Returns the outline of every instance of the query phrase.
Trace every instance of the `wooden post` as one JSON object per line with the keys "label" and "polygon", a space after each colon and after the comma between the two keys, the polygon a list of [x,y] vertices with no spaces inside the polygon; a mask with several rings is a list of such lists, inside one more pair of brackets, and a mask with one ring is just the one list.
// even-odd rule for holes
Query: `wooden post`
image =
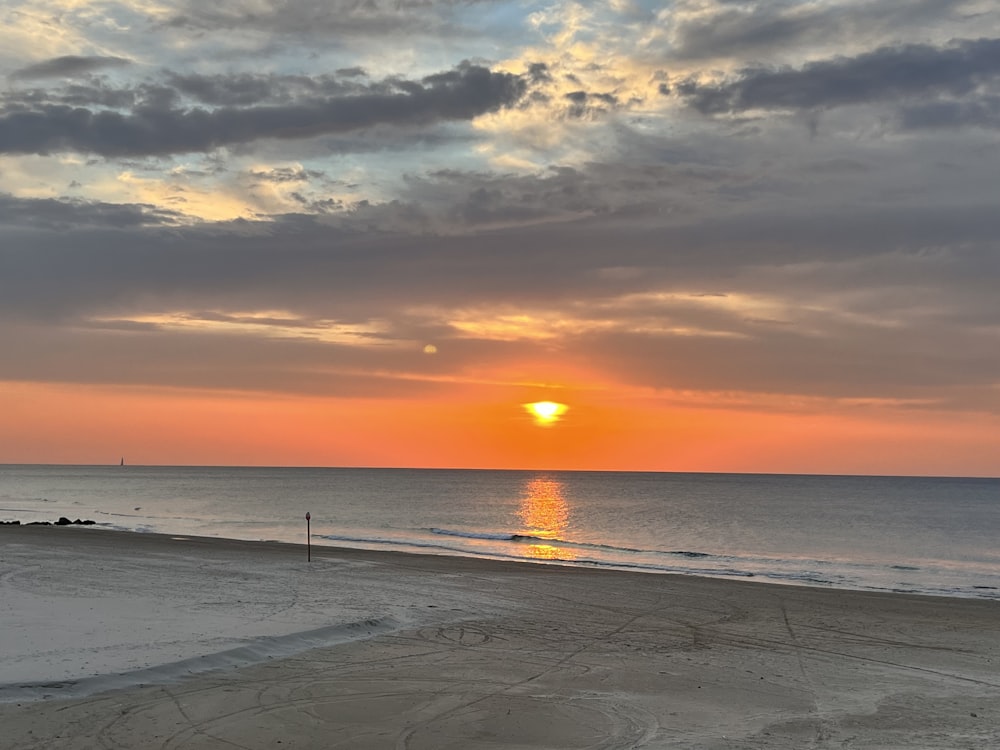
{"label": "wooden post", "polygon": [[311,530],[310,526],[311,522],[311,515],[308,511],[305,516],[307,523],[307,561],[311,562]]}

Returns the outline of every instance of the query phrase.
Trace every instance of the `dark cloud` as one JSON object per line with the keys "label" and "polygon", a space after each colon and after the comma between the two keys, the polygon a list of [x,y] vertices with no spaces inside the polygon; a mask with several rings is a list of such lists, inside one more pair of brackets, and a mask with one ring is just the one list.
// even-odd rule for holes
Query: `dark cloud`
{"label": "dark cloud", "polygon": [[900,113],[900,125],[903,130],[920,130],[947,129],[967,127],[978,127],[990,129],[1000,129],[1000,96],[989,96],[977,101],[968,102],[956,101],[942,101],[923,104],[918,104],[902,107]]}
{"label": "dark cloud", "polygon": [[181,219],[181,215],[167,209],[150,205],[130,204],[113,204],[104,202],[76,199],[23,199],[0,193],[0,226],[9,227],[25,226],[57,230],[78,229],[89,227],[108,227],[129,228],[159,225],[173,225]]}
{"label": "dark cloud", "polygon": [[859,40],[898,35],[902,31],[908,34],[920,29],[932,32],[948,20],[961,21],[972,13],[968,0],[882,0],[876,3],[809,3],[777,1],[731,3],[723,1],[677,23],[668,56],[688,60],[723,57],[741,59],[772,59],[802,47],[818,47],[839,39],[852,42]]}
{"label": "dark cloud", "polygon": [[[86,107],[95,106],[119,109],[133,107],[137,102],[156,99],[158,93],[155,87],[124,87],[112,86],[100,81],[86,83],[76,83],[57,88],[35,88],[7,90],[0,95],[3,111],[29,111],[35,108],[56,104],[77,107]],[[171,90],[171,96],[176,93]]]}
{"label": "dark cloud", "polygon": [[618,99],[613,93],[594,93],[581,90],[577,90],[564,94],[564,98],[569,102],[567,113],[570,117],[577,118],[590,117],[604,113],[618,106]]}
{"label": "dark cloud", "polygon": [[262,103],[283,104],[313,99],[375,94],[393,94],[395,86],[394,80],[378,84],[365,84],[355,81],[356,75],[319,76],[259,74],[246,74],[210,75],[193,74],[168,76],[167,83],[180,94],[200,103],[216,106],[249,106]]}
{"label": "dark cloud", "polygon": [[774,45],[816,36],[825,22],[829,21],[830,10],[821,10],[819,5],[808,11],[792,13],[788,4],[770,3],[743,8],[721,7],[714,13],[700,15],[677,26],[675,43],[671,50],[672,55],[684,59],[737,55],[741,55]]}
{"label": "dark cloud", "polygon": [[295,183],[308,181],[314,179],[319,179],[323,177],[323,173],[317,170],[309,170],[302,167],[286,167],[282,168],[276,168],[264,171],[258,170],[251,170],[250,175],[255,179],[266,182],[277,183]]}
{"label": "dark cloud", "polygon": [[109,56],[61,56],[37,63],[15,70],[10,74],[12,78],[25,80],[61,77],[74,77],[86,75],[102,69],[120,67],[130,65],[131,61],[124,58]]}
{"label": "dark cloud", "polygon": [[[562,175],[541,194],[538,186],[454,179],[470,193],[451,210],[491,226],[488,231],[431,233],[432,224],[416,225],[419,208],[402,202],[359,208],[336,220],[312,216],[287,216],[268,222],[236,222],[108,234],[108,227],[125,226],[100,219],[108,210],[104,205],[76,204],[79,226],[71,237],[56,222],[32,221],[59,231],[0,235],[3,258],[19,257],[17,268],[0,275],[0,307],[6,309],[96,308],[137,293],[141,296],[255,300],[255,309],[313,308],[317,316],[329,305],[374,312],[390,301],[400,308],[433,301],[458,306],[513,301],[536,304],[663,288],[711,290],[737,283],[748,291],[813,296],[821,292],[893,284],[959,290],[962,305],[982,297],[995,310],[993,282],[1000,268],[995,248],[1000,222],[994,207],[986,202],[978,209],[920,205],[911,209],[852,211],[846,220],[841,205],[828,211],[787,215],[780,206],[753,216],[708,215],[703,220],[670,223],[650,214],[641,222],[629,215],[580,213],[561,217],[559,205],[545,206],[565,194],[564,205],[584,209],[602,196],[562,191],[573,184],[572,175]],[[66,206],[24,200],[9,205],[6,215],[44,215]],[[609,266],[636,269],[637,275],[610,278],[603,273]],[[797,277],[773,275],[778,268],[803,269]],[[519,226],[514,221],[525,211],[531,221]],[[139,214],[140,208],[122,207],[123,214]],[[491,192],[498,210],[490,212]],[[50,296],[57,287],[73,289]],[[406,231],[388,231],[395,224]],[[844,269],[831,277],[830,268]]]}
{"label": "dark cloud", "polygon": [[552,78],[547,65],[541,62],[530,63],[528,70],[529,77],[531,78],[532,82],[539,83],[551,82]]}
{"label": "dark cloud", "polygon": [[[429,76],[419,81],[393,79],[344,95],[294,101],[286,105],[223,106],[213,109],[172,107],[168,95],[150,104],[138,104],[130,111],[97,110],[60,104],[39,104],[29,109],[15,109],[0,116],[0,153],[49,153],[63,151],[77,151],[108,156],[161,155],[212,150],[221,146],[246,143],[265,138],[297,139],[355,131],[379,125],[410,126],[450,120],[465,120],[515,104],[525,92],[526,84],[522,78],[506,73],[495,73],[478,65],[464,64],[453,70]],[[209,97],[219,88],[205,87],[202,94]],[[259,79],[247,77],[246,84],[259,83]]]}
{"label": "dark cloud", "polygon": [[1000,76],[1000,39],[961,40],[945,47],[915,44],[896,47],[884,47],[852,57],[843,57],[809,63],[800,68],[745,68],[736,79],[717,84],[704,84],[691,80],[678,83],[674,89],[694,107],[704,114],[732,113],[758,109],[769,110],[802,110],[886,101],[897,101],[930,96],[962,96],[975,92],[977,87]]}
{"label": "dark cloud", "polygon": [[251,74],[229,75],[208,75],[191,74],[187,75],[172,75],[168,81],[179,92],[199,102],[215,106],[247,106],[278,100],[290,101],[294,98],[288,90],[289,80],[278,81],[275,76],[270,76]]}
{"label": "dark cloud", "polygon": [[242,73],[209,75],[192,73],[183,75],[167,72],[162,83],[154,82],[115,86],[98,79],[56,87],[44,88],[12,89],[0,94],[3,108],[8,111],[29,110],[47,105],[69,105],[75,107],[100,107],[119,110],[132,108],[159,109],[176,108],[192,103],[220,107],[245,107],[263,104],[284,105],[340,97],[376,94],[390,95],[397,92],[404,81],[392,79],[383,82],[361,83],[349,77],[318,75],[313,76]]}

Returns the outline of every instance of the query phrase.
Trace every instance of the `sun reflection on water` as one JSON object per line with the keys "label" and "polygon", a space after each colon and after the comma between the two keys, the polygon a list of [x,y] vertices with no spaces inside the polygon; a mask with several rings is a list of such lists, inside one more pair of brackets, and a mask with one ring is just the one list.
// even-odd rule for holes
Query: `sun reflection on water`
{"label": "sun reflection on water", "polygon": [[[569,507],[563,493],[564,487],[560,481],[547,477],[534,477],[523,484],[521,492],[521,503],[518,514],[526,529],[525,534],[544,540],[559,540],[565,538],[564,533],[569,523]],[[539,541],[528,545],[528,555],[537,559],[573,559],[577,556],[572,550]]]}

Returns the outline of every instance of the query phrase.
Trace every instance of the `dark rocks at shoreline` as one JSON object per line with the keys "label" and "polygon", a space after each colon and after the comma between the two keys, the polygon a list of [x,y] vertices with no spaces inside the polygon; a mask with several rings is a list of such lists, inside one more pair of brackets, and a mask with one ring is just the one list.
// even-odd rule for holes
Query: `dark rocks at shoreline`
{"label": "dark rocks at shoreline", "polygon": [[78,518],[74,521],[70,521],[67,517],[61,517],[53,524],[58,526],[75,525],[93,525],[96,523],[92,520],[82,520]]}
{"label": "dark rocks at shoreline", "polygon": [[[36,521],[23,524],[26,526],[53,526],[82,525],[89,526],[97,523],[89,519],[85,520],[77,519],[72,521],[65,517],[60,517],[57,521],[53,522],[49,521]],[[7,525],[18,526],[22,525],[20,520],[14,520],[12,521],[0,521],[0,525]]]}

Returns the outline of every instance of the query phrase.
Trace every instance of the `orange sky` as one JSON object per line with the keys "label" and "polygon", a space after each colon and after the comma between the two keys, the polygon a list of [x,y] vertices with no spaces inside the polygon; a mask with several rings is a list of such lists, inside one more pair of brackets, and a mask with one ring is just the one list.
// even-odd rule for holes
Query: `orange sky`
{"label": "orange sky", "polygon": [[346,399],[98,387],[9,384],[0,393],[0,455],[5,463],[114,463],[123,455],[132,464],[203,465],[377,466],[615,470],[962,475],[994,476],[1000,448],[996,421],[988,417],[916,414],[884,409],[845,409],[832,413],[679,405],[654,394],[615,395],[602,391],[566,393],[563,400],[571,407],[557,424],[539,427],[507,389],[499,388],[494,399],[480,388],[453,398],[413,399]]}

